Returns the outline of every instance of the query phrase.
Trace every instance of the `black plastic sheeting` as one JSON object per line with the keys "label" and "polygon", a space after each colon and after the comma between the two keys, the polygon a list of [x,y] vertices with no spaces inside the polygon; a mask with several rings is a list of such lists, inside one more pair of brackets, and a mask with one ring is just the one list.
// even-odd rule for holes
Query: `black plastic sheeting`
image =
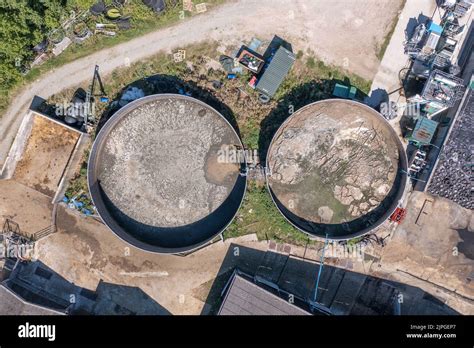
{"label": "black plastic sheeting", "polygon": [[44,40],[35,46],[33,47],[33,51],[35,51],[37,53],[42,53],[46,51],[48,47],[49,43],[50,42],[46,39],[44,39]]}
{"label": "black plastic sheeting", "polygon": [[96,16],[100,15],[105,12],[106,8],[106,6],[104,2],[102,1],[98,1],[98,2],[91,6],[89,10],[92,15],[96,15]]}
{"label": "black plastic sheeting", "polygon": [[158,13],[163,12],[165,9],[165,4],[164,0],[142,0],[142,1],[145,5],[149,7],[154,11]]}

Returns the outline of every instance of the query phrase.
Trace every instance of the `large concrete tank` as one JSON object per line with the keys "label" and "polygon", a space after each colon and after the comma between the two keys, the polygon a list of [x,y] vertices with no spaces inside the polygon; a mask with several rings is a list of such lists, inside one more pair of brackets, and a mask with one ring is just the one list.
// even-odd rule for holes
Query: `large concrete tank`
{"label": "large concrete tank", "polygon": [[353,238],[365,234],[381,224],[393,213],[404,191],[407,179],[407,161],[404,149],[395,131],[379,113],[363,104],[347,100],[332,99],[312,103],[302,108],[289,117],[276,132],[269,147],[266,163],[269,173],[267,177],[267,185],[273,200],[280,211],[295,228],[314,236],[336,240]]}
{"label": "large concrete tank", "polygon": [[91,196],[99,214],[105,223],[114,233],[127,242],[144,250],[163,253],[180,253],[195,249],[211,240],[225,229],[232,220],[241,204],[246,189],[246,179],[239,174],[245,164],[229,163],[219,160],[220,151],[226,147],[241,148],[242,144],[237,133],[221,114],[206,104],[193,98],[174,94],[146,96],[127,105],[114,114],[98,133],[89,158],[88,180]]}

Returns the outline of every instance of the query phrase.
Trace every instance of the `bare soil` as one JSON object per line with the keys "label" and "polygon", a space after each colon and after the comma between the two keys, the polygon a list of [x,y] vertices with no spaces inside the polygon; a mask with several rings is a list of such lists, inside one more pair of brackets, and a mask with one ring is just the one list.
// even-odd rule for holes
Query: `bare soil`
{"label": "bare soil", "polygon": [[44,118],[36,115],[33,120],[34,124],[24,152],[21,159],[18,163],[13,178],[14,180],[49,196],[53,197],[58,186],[63,172],[76,143],[79,138],[79,134]]}
{"label": "bare soil", "polygon": [[12,180],[0,180],[0,225],[7,218],[11,219],[19,225],[21,231],[29,235],[48,227],[52,224],[51,219],[53,206],[51,203],[51,198],[33,189]]}

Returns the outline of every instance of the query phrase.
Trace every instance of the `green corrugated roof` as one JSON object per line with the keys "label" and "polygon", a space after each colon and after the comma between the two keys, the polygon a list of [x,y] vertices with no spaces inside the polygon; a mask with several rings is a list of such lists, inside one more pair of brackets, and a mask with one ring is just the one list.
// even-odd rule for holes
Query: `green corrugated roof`
{"label": "green corrugated roof", "polygon": [[275,94],[278,88],[288,73],[296,59],[295,55],[290,51],[283,47],[279,47],[270,63],[259,80],[255,88],[259,91],[271,97]]}
{"label": "green corrugated roof", "polygon": [[421,117],[423,118],[418,119],[412,134],[409,138],[422,144],[430,144],[434,134],[438,125],[438,122],[429,119],[425,117]]}

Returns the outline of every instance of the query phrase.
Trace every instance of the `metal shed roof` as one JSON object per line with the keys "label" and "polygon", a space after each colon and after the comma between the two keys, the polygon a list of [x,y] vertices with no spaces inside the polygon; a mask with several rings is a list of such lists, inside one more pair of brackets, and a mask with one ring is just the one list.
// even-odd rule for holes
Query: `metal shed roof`
{"label": "metal shed roof", "polygon": [[425,117],[423,117],[418,120],[411,136],[410,135],[410,140],[416,141],[422,144],[430,144],[431,140],[432,139],[438,125],[438,122],[429,119]]}
{"label": "metal shed roof", "polygon": [[265,70],[263,74],[260,78],[255,88],[259,91],[271,97],[274,95],[288,73],[296,59],[295,55],[290,51],[283,47],[279,47],[274,56]]}
{"label": "metal shed roof", "polygon": [[242,276],[235,274],[232,279],[218,314],[221,315],[310,315],[312,314],[298,307],[260,287],[254,283],[243,278]]}
{"label": "metal shed roof", "polygon": [[64,315],[63,312],[28,302],[13,292],[13,291],[3,284],[0,284],[0,315]]}

